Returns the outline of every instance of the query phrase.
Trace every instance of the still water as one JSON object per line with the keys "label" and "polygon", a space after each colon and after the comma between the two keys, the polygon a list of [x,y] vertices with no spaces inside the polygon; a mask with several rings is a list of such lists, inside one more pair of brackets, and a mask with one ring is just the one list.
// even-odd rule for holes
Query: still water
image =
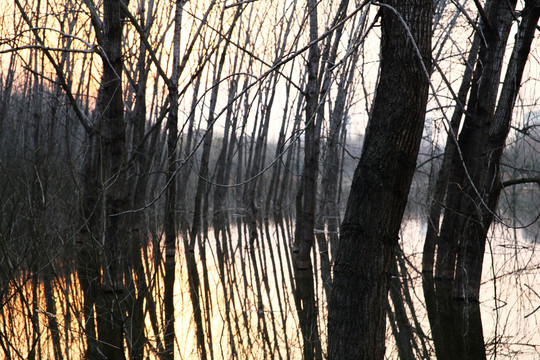
{"label": "still water", "polygon": [[[315,270],[314,295],[318,336],[302,334],[298,316],[308,305],[295,296],[295,275],[289,250],[295,223],[291,222],[262,223],[258,231],[258,237],[251,247],[246,235],[248,230],[242,222],[217,235],[219,244],[212,229],[196,247],[194,254],[199,285],[195,294],[190,292],[190,283],[194,281],[193,272],[189,273],[182,239],[177,246],[174,295],[175,323],[175,359],[197,359],[203,357],[214,359],[302,359],[305,337],[319,342],[324,357],[326,345],[326,295],[322,281],[319,249],[315,245],[313,265]],[[52,266],[34,271],[21,271],[12,277],[1,292],[0,333],[0,358],[13,359],[78,359],[83,357],[87,346],[86,320],[83,311],[83,296],[74,267],[68,262],[55,261]],[[491,231],[485,257],[481,302],[484,337],[490,358],[540,359],[540,262],[535,235],[495,225]],[[153,299],[143,299],[145,312],[145,359],[159,359],[165,321],[163,306],[164,270],[162,265],[154,266],[152,249],[151,245],[141,255],[145,257],[146,279]],[[401,238],[403,251],[407,258],[408,274],[402,278],[410,287],[415,314],[424,333],[428,351],[434,354],[429,338],[430,332],[422,294],[420,266],[425,227],[419,221],[409,220],[402,230]],[[125,313],[125,349],[128,358],[133,335],[128,309]],[[397,353],[389,326],[387,346],[388,358],[397,358]],[[196,345],[198,337],[204,341],[204,352]],[[198,327],[194,319],[197,311],[202,318]]]}

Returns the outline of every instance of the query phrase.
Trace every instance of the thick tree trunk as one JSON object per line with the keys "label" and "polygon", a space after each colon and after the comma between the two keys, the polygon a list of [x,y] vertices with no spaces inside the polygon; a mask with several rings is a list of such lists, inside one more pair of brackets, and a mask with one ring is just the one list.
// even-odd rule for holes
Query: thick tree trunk
{"label": "thick tree trunk", "polygon": [[[401,1],[392,0],[384,2],[382,9],[381,66],[379,82],[359,164],[355,172],[335,257],[333,286],[329,302],[328,347],[328,359],[383,359],[385,351],[385,308],[388,292],[388,280],[395,250],[398,245],[398,234],[414,170],[423,128],[429,83],[426,70],[430,65],[433,2],[428,0],[417,0]],[[410,39],[402,21],[406,22],[414,39]],[[417,44],[421,60],[413,44]]]}
{"label": "thick tree trunk", "polygon": [[466,226],[467,219],[470,214],[475,218],[474,222],[479,220],[477,206],[481,202],[476,192],[485,174],[482,164],[483,153],[486,149],[487,136],[493,116],[499,84],[502,62],[511,25],[513,19],[512,10],[507,2],[491,1],[486,4],[486,12],[489,16],[489,24],[482,23],[482,33],[487,44],[483,41],[480,51],[478,60],[473,78],[473,86],[468,104],[468,115],[465,119],[458,141],[460,152],[454,153],[451,175],[447,192],[447,207],[457,210],[446,212],[442,223],[438,246],[435,275],[437,278],[450,280],[454,279],[458,247],[462,248],[466,244],[460,243],[460,233]]}
{"label": "thick tree trunk", "polygon": [[[521,16],[521,21],[499,100],[496,104],[505,49],[513,19],[515,1],[502,3],[493,1],[486,4],[487,21],[482,24],[482,31],[487,43],[482,44],[468,107],[468,114],[459,138],[462,160],[455,154],[451,181],[456,184],[448,188],[448,206],[454,210],[445,212],[437,254],[436,275],[437,309],[441,325],[449,319],[453,319],[453,329],[443,325],[440,339],[435,342],[438,356],[445,358],[481,359],[486,357],[479,306],[480,285],[487,233],[493,219],[501,188],[499,169],[501,156],[510,126],[512,110],[517,96],[523,72],[540,13],[539,1],[526,1]],[[445,335],[454,334],[454,338]]]}
{"label": "thick tree trunk", "polygon": [[[124,291],[124,281],[125,259],[128,231],[126,215],[115,216],[128,208],[128,196],[126,174],[127,157],[122,84],[122,16],[119,2],[108,0],[103,2],[103,25],[95,21],[96,31],[102,34],[99,38],[101,48],[104,54],[103,72],[94,115],[96,132],[90,136],[91,148],[85,167],[85,194],[87,202],[85,213],[85,220],[91,235],[84,239],[85,242],[100,242],[104,252],[98,253],[98,244],[88,243],[82,245],[90,252],[89,256],[101,259],[91,264],[97,267],[91,270],[101,281],[99,288],[93,283],[94,279],[81,279],[82,284],[88,284],[84,294],[91,294],[87,300],[93,302],[95,307],[98,343],[94,343],[103,357],[111,359],[124,359],[124,317],[119,301]],[[82,266],[87,266],[89,257],[81,258]],[[87,307],[87,314],[92,317],[92,309]]]}
{"label": "thick tree trunk", "polygon": [[[481,136],[485,139],[482,143],[483,147],[478,154],[479,159],[478,163],[475,162],[477,176],[471,179],[478,189],[470,189],[469,196],[473,198],[473,191],[478,197],[478,192],[483,197],[482,201],[477,200],[475,209],[479,214],[467,219],[467,224],[464,228],[459,240],[460,244],[456,267],[456,282],[454,288],[454,297],[465,299],[479,299],[482,269],[487,233],[494,217],[501,189],[499,168],[501,157],[510,126],[514,105],[520,86],[523,72],[528,56],[538,21],[540,8],[538,1],[526,1],[513,50],[495,113],[489,123],[489,127]],[[511,8],[507,8],[508,14],[512,14]],[[496,96],[498,92],[494,89]]]}

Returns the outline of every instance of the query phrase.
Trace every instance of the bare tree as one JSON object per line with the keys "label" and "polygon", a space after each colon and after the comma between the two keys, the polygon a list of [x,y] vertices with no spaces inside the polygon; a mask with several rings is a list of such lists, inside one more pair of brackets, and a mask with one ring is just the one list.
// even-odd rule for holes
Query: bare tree
{"label": "bare tree", "polygon": [[433,5],[431,1],[389,1],[381,4],[382,35],[381,40],[381,65],[380,76],[359,164],[355,172],[335,257],[334,276],[329,304],[328,335],[328,355],[330,359],[345,359],[364,358],[383,359],[385,351],[385,305],[387,300],[391,265],[396,250],[399,230],[413,174],[423,128],[429,83],[427,71],[431,58],[431,26]]}
{"label": "bare tree", "polygon": [[[514,18],[515,2],[501,3],[489,1],[484,7],[478,7],[481,23],[479,27],[480,47],[467,106],[467,114],[462,128],[456,141],[457,147],[453,154],[446,154],[442,169],[450,174],[447,183],[442,185],[446,196],[444,216],[437,240],[437,253],[435,267],[435,298],[428,296],[426,300],[433,329],[438,358],[459,358],[481,359],[486,357],[479,303],[482,267],[488,230],[496,216],[495,212],[501,190],[500,167],[501,157],[512,119],[512,112],[540,13],[539,3],[526,0],[502,89],[499,96],[499,85],[507,43]],[[433,255],[431,240],[426,239],[427,252],[424,264],[428,279],[433,275],[429,265]],[[426,282],[427,295],[434,286]],[[437,228],[430,230],[430,235],[437,234]],[[431,224],[439,223],[437,215]]]}

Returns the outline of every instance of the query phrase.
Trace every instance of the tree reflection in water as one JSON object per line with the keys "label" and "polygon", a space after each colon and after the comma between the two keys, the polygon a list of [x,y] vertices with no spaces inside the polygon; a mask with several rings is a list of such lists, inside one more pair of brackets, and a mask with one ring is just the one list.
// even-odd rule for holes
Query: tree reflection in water
{"label": "tree reflection in water", "polygon": [[[259,234],[253,246],[249,247],[250,231],[241,220],[239,226],[224,226],[220,231],[206,232],[193,252],[180,251],[176,256],[176,277],[174,286],[175,340],[176,359],[212,358],[217,359],[298,359],[306,355],[310,358],[324,358],[326,345],[326,296],[322,280],[319,248],[315,247],[312,271],[294,271],[290,249],[293,218],[271,222],[263,219],[258,229]],[[77,359],[89,354],[88,320],[83,313],[84,306],[81,286],[72,264],[59,255],[51,266],[26,268],[19,264],[16,272],[4,273],[1,297],[0,338],[0,357],[8,359]],[[535,243],[527,239],[518,231],[501,230],[501,226],[494,226],[490,234],[491,243],[490,254],[486,259],[480,303],[484,337],[489,353],[504,357],[537,358],[540,348],[540,335],[537,330],[540,298],[540,257],[535,250]],[[430,329],[422,293],[420,271],[422,225],[411,219],[403,229],[401,238],[404,257],[397,264],[387,307],[389,311],[387,353],[390,358],[407,352],[418,358],[435,358]],[[135,298],[141,299],[145,318],[144,335],[144,358],[161,359],[165,326],[163,290],[165,258],[156,265],[152,243],[141,252],[149,296],[143,296],[143,290],[135,290]],[[138,333],[126,310],[123,317],[126,358],[133,354],[134,335]],[[132,304],[126,297],[118,299],[121,305]],[[448,319],[442,322],[442,329],[450,329]],[[205,251],[206,265],[201,259],[201,248]],[[411,341],[405,347],[403,339]]]}

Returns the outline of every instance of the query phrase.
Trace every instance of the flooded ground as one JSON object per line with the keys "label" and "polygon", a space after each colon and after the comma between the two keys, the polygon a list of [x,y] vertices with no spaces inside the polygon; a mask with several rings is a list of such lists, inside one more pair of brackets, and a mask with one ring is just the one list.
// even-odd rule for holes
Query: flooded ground
{"label": "flooded ground", "polygon": [[[314,261],[313,303],[317,306],[309,312],[309,298],[300,296],[295,277],[305,276],[293,270],[290,248],[295,223],[290,222],[263,222],[258,229],[258,237],[251,247],[246,235],[250,232],[242,221],[217,234],[211,229],[197,245],[194,252],[185,252],[180,240],[176,257],[176,275],[174,291],[175,359],[232,359],[300,359],[307,344],[321,350],[324,359],[326,344],[326,295],[321,275],[321,259],[316,246]],[[22,271],[11,279],[8,287],[3,289],[0,322],[0,357],[8,359],[78,359],[84,356],[89,342],[86,319],[83,312],[84,295],[72,265],[54,261],[50,267],[30,271]],[[540,354],[540,259],[535,238],[521,230],[512,230],[499,225],[492,228],[485,258],[481,302],[484,337],[488,350],[488,358],[538,359]],[[423,298],[420,265],[425,227],[419,221],[410,220],[402,231],[401,238],[408,273],[400,279],[408,286],[414,313],[408,308],[408,314],[419,344],[434,358],[434,352]],[[150,297],[134,296],[142,300],[145,317],[145,358],[161,359],[165,326],[164,305],[164,267],[155,263],[150,244],[143,254]],[[117,302],[123,309],[126,340],[126,357],[130,357],[130,346],[135,333],[128,306],[135,306],[127,293],[118,294]],[[389,322],[387,348],[388,358],[397,358],[397,353]],[[315,318],[308,319],[317,333],[307,334],[305,323],[307,315]]]}
{"label": "flooded ground", "polygon": [[[540,353],[540,260],[538,236],[525,229],[510,229],[498,223],[490,229],[484,260],[480,304],[482,322],[488,358],[513,359],[539,359]],[[429,336],[429,328],[422,291],[421,266],[423,239],[426,226],[418,221],[409,221],[402,231],[402,247],[409,261],[409,274],[416,298],[415,306],[425,332]]]}

